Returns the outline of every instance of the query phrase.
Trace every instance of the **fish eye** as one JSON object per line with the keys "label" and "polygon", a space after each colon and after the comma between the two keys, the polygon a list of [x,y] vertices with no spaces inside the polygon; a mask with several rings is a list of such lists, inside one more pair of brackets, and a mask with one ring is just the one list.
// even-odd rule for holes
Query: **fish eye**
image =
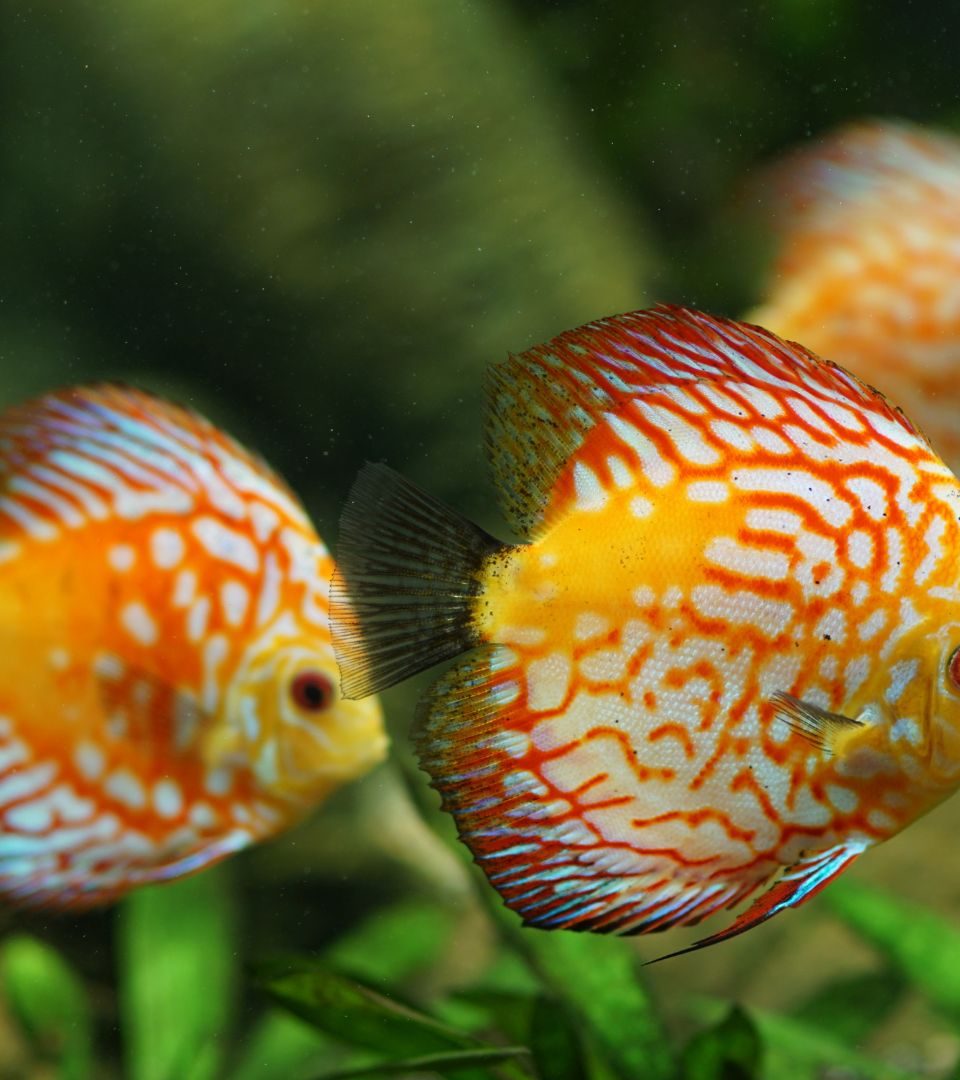
{"label": "fish eye", "polygon": [[306,712],[320,712],[331,706],[334,696],[334,689],[332,681],[323,673],[316,671],[308,671],[299,673],[293,680],[290,687],[291,697],[296,706]]}
{"label": "fish eye", "polygon": [[958,646],[951,654],[947,664],[947,673],[955,688],[960,689],[960,646]]}

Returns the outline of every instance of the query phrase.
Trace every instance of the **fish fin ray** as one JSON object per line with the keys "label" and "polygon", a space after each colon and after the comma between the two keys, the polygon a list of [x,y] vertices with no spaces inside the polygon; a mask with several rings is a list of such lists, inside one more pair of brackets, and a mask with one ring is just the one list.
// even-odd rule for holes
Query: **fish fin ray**
{"label": "fish fin ray", "polygon": [[41,911],[58,909],[79,912],[114,902],[133,888],[171,880],[207,868],[256,841],[249,833],[237,829],[216,837],[199,838],[186,849],[178,848],[171,861],[151,862],[149,856],[138,858],[123,852],[123,863],[112,863],[105,869],[92,860],[85,866],[83,857],[71,860],[65,868],[51,873],[49,864],[51,855],[57,852],[46,837],[13,833],[8,830],[0,838],[0,891],[6,903],[22,908]]}
{"label": "fish fin ray", "polygon": [[800,906],[818,893],[850,866],[869,845],[863,841],[849,841],[830,848],[807,855],[791,866],[728,927],[688,947],[655,959],[648,963],[655,963],[701,949],[735,937],[757,926],[787,908]]}
{"label": "fish fin ray", "polygon": [[332,583],[330,612],[333,642],[345,698],[360,698],[383,689],[479,644],[473,624],[473,606],[480,589],[479,573],[487,558],[504,547],[487,533],[383,464],[367,464],[359,473],[342,514],[337,564]]}
{"label": "fish fin ray", "polygon": [[551,352],[552,342],[490,366],[486,374],[486,447],[502,509],[512,528],[524,539],[534,539],[548,527],[547,514],[556,480],[599,417],[601,410],[610,406],[613,399],[600,383],[578,381],[575,370],[565,366],[565,349],[556,356]]}
{"label": "fish fin ray", "polygon": [[789,693],[778,691],[772,695],[771,700],[775,707],[775,716],[817,748],[827,752],[832,752],[837,739],[841,734],[863,726],[863,721],[823,709],[816,705],[802,700]]}

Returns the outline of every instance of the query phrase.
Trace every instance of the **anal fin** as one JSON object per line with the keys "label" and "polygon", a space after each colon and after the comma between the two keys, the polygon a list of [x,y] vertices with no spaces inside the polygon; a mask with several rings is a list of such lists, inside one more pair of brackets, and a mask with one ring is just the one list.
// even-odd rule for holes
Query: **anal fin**
{"label": "anal fin", "polygon": [[[460,836],[504,902],[533,927],[624,934],[651,932],[693,923],[745,899],[759,885],[759,879],[701,874],[666,843],[639,847],[627,812],[617,836],[617,806],[631,802],[632,794],[614,789],[600,793],[607,774],[565,772],[562,784],[556,778],[557,748],[539,749],[533,735],[543,716],[527,709],[523,675],[514,654],[503,646],[485,646],[458,660],[425,694],[419,706],[415,740],[421,763],[441,795],[444,808],[454,816]],[[590,758],[572,756],[567,769],[590,768]],[[608,828],[598,828],[597,814],[603,815]]]}
{"label": "anal fin", "polygon": [[851,865],[869,844],[863,841],[849,841],[804,857],[785,871],[777,881],[753,902],[729,927],[695,943],[688,947],[655,959],[652,963],[678,956],[727,940],[755,927],[787,908],[800,906],[819,892]]}

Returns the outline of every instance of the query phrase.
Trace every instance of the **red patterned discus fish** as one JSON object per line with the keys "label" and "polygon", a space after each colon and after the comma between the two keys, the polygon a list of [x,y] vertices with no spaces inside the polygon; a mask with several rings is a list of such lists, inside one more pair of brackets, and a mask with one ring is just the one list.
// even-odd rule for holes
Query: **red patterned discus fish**
{"label": "red patterned discus fish", "polygon": [[[890,837],[952,792],[960,781],[960,485],[902,414],[847,372],[758,328],[678,308],[659,308],[591,323],[493,367],[489,385],[488,447],[507,516],[526,543],[502,544],[381,465],[365,467],[343,516],[341,558],[332,593],[334,639],[347,696],[367,694],[439,661],[466,652],[428,692],[420,708],[419,754],[472,851],[506,902],[534,926],[639,933],[694,923],[776,881],[731,927],[702,943],[728,938],[809,897],[872,845]],[[352,595],[353,614],[339,605]]]}
{"label": "red patterned discus fish", "polygon": [[56,393],[0,414],[0,740],[0,895],[13,902],[78,907],[111,900],[136,885],[186,874],[270,835],[299,818],[334,788],[371,768],[386,752],[378,703],[339,701],[328,623],[328,595],[333,563],[296,498],[263,463],[198,415],[136,390],[102,385]]}
{"label": "red patterned discus fish", "polygon": [[892,396],[916,420],[951,467],[960,469],[960,425],[958,419],[960,372],[960,138],[901,123],[868,122],[846,127],[775,165],[761,187],[771,194],[772,218],[780,234],[779,249],[762,306],[748,318],[843,365]]}

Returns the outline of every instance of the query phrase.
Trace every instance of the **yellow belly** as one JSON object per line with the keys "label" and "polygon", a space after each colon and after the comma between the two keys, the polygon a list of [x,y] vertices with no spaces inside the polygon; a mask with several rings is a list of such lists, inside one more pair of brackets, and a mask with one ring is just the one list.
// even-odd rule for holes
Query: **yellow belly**
{"label": "yellow belly", "polygon": [[704,550],[720,531],[736,535],[746,509],[733,497],[722,505],[667,497],[654,502],[633,489],[610,496],[601,510],[568,514],[540,541],[513,549],[487,564],[477,626],[487,641],[532,644],[539,635],[553,643],[569,645],[583,636],[591,625],[618,625],[672,590],[688,591],[692,585],[706,580]]}

